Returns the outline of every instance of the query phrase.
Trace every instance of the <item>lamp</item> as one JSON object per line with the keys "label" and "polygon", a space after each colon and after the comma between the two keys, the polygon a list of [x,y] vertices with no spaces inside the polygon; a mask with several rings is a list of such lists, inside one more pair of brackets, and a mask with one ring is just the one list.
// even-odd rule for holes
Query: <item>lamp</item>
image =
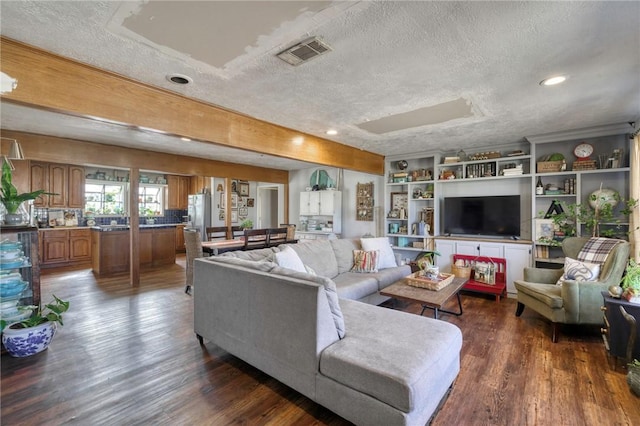
{"label": "lamp", "polygon": [[24,155],[22,148],[18,141],[14,139],[7,157],[10,159],[18,160],[22,160],[25,158]]}
{"label": "lamp", "polygon": [[217,186],[217,187],[216,191],[218,192],[222,192],[223,190],[223,185],[219,183]]}
{"label": "lamp", "polygon": [[14,171],[15,169],[15,167],[10,160],[6,155],[3,155],[3,161],[6,162],[9,166],[11,171]]}

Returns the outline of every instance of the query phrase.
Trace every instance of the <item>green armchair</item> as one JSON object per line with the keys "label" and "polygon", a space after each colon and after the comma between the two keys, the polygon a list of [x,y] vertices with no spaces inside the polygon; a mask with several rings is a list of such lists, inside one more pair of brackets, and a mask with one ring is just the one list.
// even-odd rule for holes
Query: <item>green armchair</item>
{"label": "green armchair", "polygon": [[[532,309],[552,322],[552,342],[557,343],[559,324],[591,324],[595,325],[603,323],[603,316],[600,308],[603,302],[601,291],[607,291],[609,286],[619,285],[629,258],[630,246],[629,242],[621,242],[612,249],[605,262],[601,266],[598,280],[577,282],[573,280],[564,280],[562,285],[556,285],[557,280],[563,275],[564,269],[524,268],[524,280],[516,280],[514,284],[517,290],[517,305],[516,316],[520,316],[526,306]],[[569,237],[564,240],[562,247],[565,256],[575,259],[589,238]]]}

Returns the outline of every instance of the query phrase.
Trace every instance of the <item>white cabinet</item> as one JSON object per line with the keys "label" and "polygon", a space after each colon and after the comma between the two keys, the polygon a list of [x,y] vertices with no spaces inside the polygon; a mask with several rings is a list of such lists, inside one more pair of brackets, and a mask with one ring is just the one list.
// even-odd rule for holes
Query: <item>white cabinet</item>
{"label": "white cabinet", "polygon": [[318,215],[320,207],[319,208],[320,197],[318,191],[309,191],[305,192],[300,192],[300,215]]}
{"label": "white cabinet", "polygon": [[300,215],[306,216],[315,215],[325,215],[330,216],[335,214],[338,206],[341,206],[341,191],[306,191],[300,193]]}
{"label": "white cabinet", "polygon": [[341,199],[341,192],[333,191],[317,191],[319,194],[319,215],[334,215],[336,211],[337,199]]}
{"label": "white cabinet", "polygon": [[474,256],[502,257],[503,251],[503,244],[498,243],[494,243],[473,241],[458,241],[456,244],[457,249],[456,254],[460,254]]}
{"label": "white cabinet", "polygon": [[447,272],[451,270],[452,258],[455,253],[456,255],[456,243],[454,240],[444,239],[435,239],[435,246],[436,250],[440,253],[440,256],[436,256],[436,262],[439,267],[441,271],[447,271]]}
{"label": "white cabinet", "polygon": [[523,279],[523,272],[525,267],[529,267],[533,265],[532,246],[528,244],[504,244],[504,258],[507,259],[507,278],[506,276],[507,292],[515,295],[516,291],[514,284],[514,281]]}
{"label": "white cabinet", "polygon": [[533,262],[532,251],[532,245],[528,243],[507,243],[487,241],[467,240],[459,240],[448,238],[435,238],[436,249],[441,255],[436,257],[438,266],[445,272],[449,272],[451,269],[452,258],[454,254],[460,254],[472,256],[485,256],[506,259],[507,278],[506,276],[507,292],[515,295],[516,291],[513,282],[523,278],[523,271],[525,267],[532,266]]}
{"label": "white cabinet", "polygon": [[[341,232],[341,210],[342,192],[333,190],[325,190],[323,191],[306,191],[300,193],[300,217],[301,224],[315,224],[321,228],[306,229],[309,231],[320,231],[338,234]],[[305,230],[301,225],[300,229]],[[331,228],[330,232],[327,228]],[[319,225],[324,223],[324,226]]]}

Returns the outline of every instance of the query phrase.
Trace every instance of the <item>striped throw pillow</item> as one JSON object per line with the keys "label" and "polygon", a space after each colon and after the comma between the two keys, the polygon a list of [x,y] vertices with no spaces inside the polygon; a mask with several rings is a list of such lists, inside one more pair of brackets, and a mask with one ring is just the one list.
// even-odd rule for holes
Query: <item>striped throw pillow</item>
{"label": "striped throw pillow", "polygon": [[380,254],[380,250],[371,251],[357,250],[353,250],[353,265],[350,272],[367,273],[373,273],[378,272],[378,267]]}

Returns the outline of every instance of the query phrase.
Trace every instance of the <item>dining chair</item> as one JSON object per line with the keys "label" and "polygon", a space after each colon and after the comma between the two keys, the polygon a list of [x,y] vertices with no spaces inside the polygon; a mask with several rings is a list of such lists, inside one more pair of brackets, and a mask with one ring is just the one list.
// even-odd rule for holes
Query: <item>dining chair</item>
{"label": "dining chair", "polygon": [[268,229],[244,229],[244,243],[243,250],[250,250],[262,248],[266,248],[268,244]]}
{"label": "dining chair", "polygon": [[271,247],[272,246],[276,246],[284,243],[288,241],[288,227],[283,227],[281,228],[272,228],[268,229],[267,238],[267,246]]}
{"label": "dining chair", "polygon": [[228,228],[224,226],[220,226],[216,227],[208,227],[204,230],[206,231],[207,241],[210,241],[224,239],[229,239]]}

